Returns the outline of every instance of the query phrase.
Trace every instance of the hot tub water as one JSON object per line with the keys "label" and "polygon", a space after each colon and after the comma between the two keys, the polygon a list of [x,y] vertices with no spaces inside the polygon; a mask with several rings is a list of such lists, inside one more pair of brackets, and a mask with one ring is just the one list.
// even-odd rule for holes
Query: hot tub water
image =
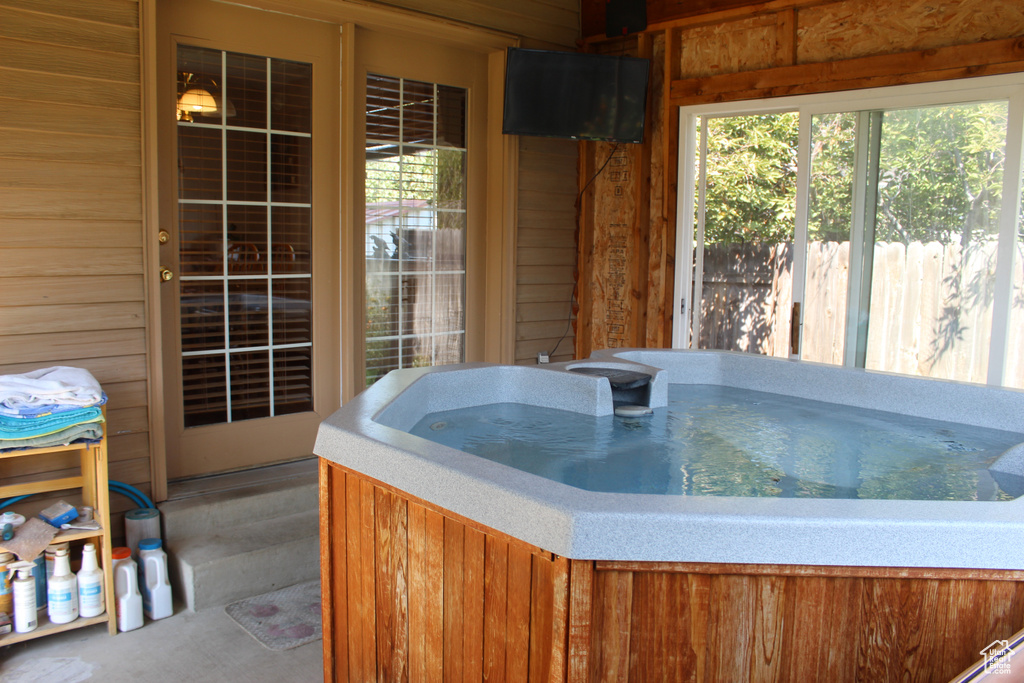
{"label": "hot tub water", "polygon": [[410,430],[414,435],[515,468],[589,491],[670,495],[923,500],[1012,500],[1019,491],[1005,492],[986,469],[1005,450],[1024,441],[1024,435],[723,386],[671,384],[668,407],[655,409],[652,417],[599,417],[520,404],[502,403],[428,414]]}

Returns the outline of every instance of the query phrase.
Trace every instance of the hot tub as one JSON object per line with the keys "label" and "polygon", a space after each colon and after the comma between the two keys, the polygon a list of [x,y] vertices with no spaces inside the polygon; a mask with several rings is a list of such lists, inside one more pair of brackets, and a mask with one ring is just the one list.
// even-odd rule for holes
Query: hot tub
{"label": "hot tub", "polygon": [[[314,451],[323,459],[325,508],[340,494],[345,500],[345,552],[373,551],[378,571],[383,560],[404,581],[413,568],[379,556],[382,539],[391,549],[396,536],[405,539],[404,562],[414,564],[412,513],[424,515],[421,549],[428,564],[429,521],[434,513],[444,518],[441,546],[447,571],[449,525],[459,525],[462,545],[478,534],[530,552],[529,577],[547,577],[529,595],[551,598],[550,621],[538,622],[544,638],[569,639],[544,661],[548,667],[564,666],[568,680],[641,680],[651,674],[633,659],[608,659],[608,644],[647,651],[633,639],[622,643],[622,625],[602,618],[614,614],[641,629],[645,600],[657,612],[666,601],[690,615],[699,604],[705,619],[717,609],[732,610],[715,621],[717,629],[746,609],[755,623],[777,609],[805,628],[825,610],[841,609],[833,632],[845,639],[855,660],[879,627],[864,611],[887,608],[876,582],[901,581],[928,597],[916,602],[940,612],[960,600],[971,604],[970,635],[955,642],[935,638],[935,652],[960,645],[963,656],[938,658],[935,670],[948,679],[972,661],[991,636],[1007,638],[1024,624],[1024,502],[1019,485],[1024,467],[1024,392],[914,378],[728,352],[624,350],[601,352],[584,361],[533,367],[474,364],[392,372],[322,424]],[[655,419],[685,387],[724,387],[753,393],[766,402],[779,395],[849,409],[888,412],[898,423],[929,419],[939,433],[964,427],[991,429],[1002,439],[959,500],[899,499],[890,486],[872,499],[857,489],[837,496],[832,483],[821,498],[801,484],[752,487],[750,495],[734,495],[735,489],[705,491],[684,482],[661,491],[632,493],[563,477],[558,467],[517,468],[509,459],[479,457],[412,434],[426,416],[428,428],[444,431],[448,421],[429,417],[478,406],[514,405],[611,421],[618,396],[607,378],[578,372],[580,368],[635,371],[650,376],[650,384],[627,399],[652,407],[654,416],[626,418],[638,424]],[[695,667],[713,651],[695,643],[702,627],[680,631],[683,615],[669,607],[663,628],[686,635]],[[574,614],[586,628],[576,653],[590,663],[572,677]],[[346,564],[346,601],[379,582],[354,575]],[[762,655],[785,667],[777,656],[744,651],[714,662],[733,661],[740,672]],[[327,516],[321,540],[338,549],[338,524]],[[664,477],[686,480],[692,473],[672,461],[664,467]],[[757,640],[766,634],[749,625],[728,637]],[[393,604],[390,617],[410,609],[415,591],[409,583],[404,607]],[[511,591],[512,550],[506,550],[503,578]],[[881,658],[878,671],[899,670],[905,663]],[[892,595],[894,611],[906,613],[906,594]],[[481,540],[480,574],[488,579],[486,544]],[[786,479],[785,468],[773,462],[765,470]],[[910,614],[886,622],[895,634]],[[977,450],[950,437],[950,449]],[[476,564],[464,564],[460,578],[474,575]],[[906,652],[922,652],[922,644],[907,643]],[[412,661],[412,640],[406,640],[406,661]],[[456,554],[467,559],[470,551],[460,544]],[[385,502],[389,518],[376,519]],[[726,652],[730,646],[726,639],[714,646]],[[819,587],[808,603],[808,585]],[[344,473],[333,485],[330,471]],[[659,680],[675,679],[664,669]],[[365,516],[359,528],[352,514]],[[599,676],[592,668],[612,667]]]}

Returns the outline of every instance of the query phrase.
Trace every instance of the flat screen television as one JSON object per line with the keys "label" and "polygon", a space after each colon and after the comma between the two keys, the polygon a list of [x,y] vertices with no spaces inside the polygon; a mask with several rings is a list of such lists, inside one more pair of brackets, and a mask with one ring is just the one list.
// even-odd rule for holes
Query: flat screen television
{"label": "flat screen television", "polygon": [[508,134],[633,143],[643,141],[649,69],[649,60],[639,58],[515,48],[509,48],[506,71],[503,132]]}

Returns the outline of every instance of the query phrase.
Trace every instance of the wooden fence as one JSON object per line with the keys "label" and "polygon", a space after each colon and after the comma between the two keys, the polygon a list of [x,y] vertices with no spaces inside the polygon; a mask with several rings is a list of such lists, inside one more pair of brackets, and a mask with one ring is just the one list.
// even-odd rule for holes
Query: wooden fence
{"label": "wooden fence", "polygon": [[[962,248],[959,244],[882,242],[875,243],[868,327],[866,366],[873,369],[978,383],[986,382],[995,288],[996,243],[985,241]],[[772,245],[718,245],[705,247],[700,348],[731,349],[786,357],[789,353],[793,252],[791,243]],[[847,297],[850,253],[849,242],[813,242],[808,245],[806,291],[803,304],[802,359],[842,364],[846,339]],[[1024,389],[1024,258],[1018,258],[1014,275],[1014,300],[1005,384]]]}

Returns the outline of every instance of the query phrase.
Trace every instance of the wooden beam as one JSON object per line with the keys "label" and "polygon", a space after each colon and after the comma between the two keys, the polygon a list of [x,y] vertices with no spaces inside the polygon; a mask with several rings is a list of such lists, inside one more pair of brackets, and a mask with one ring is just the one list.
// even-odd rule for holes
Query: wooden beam
{"label": "wooden beam", "polygon": [[909,84],[1024,71],[1024,37],[971,44],[829,62],[770,68],[716,76],[676,80],[671,83],[670,103],[676,106],[732,101]]}

